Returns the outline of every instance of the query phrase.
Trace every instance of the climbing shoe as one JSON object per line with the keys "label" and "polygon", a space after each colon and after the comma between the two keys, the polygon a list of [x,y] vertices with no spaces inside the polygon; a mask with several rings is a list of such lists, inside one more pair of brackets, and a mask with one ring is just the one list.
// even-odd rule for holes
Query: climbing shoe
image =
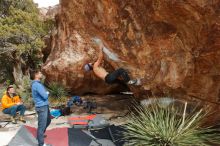
{"label": "climbing shoe", "polygon": [[141,83],[140,79],[132,79],[134,80],[130,80],[126,83],[129,85],[140,85]]}
{"label": "climbing shoe", "polygon": [[11,117],[11,121],[13,124],[17,124],[17,122],[15,118],[16,117]]}
{"label": "climbing shoe", "polygon": [[135,79],[133,80],[129,80],[127,84],[132,85],[136,83],[138,81]]}
{"label": "climbing shoe", "polygon": [[19,118],[19,122],[20,121],[24,123],[26,123],[26,122],[23,116],[20,116]]}

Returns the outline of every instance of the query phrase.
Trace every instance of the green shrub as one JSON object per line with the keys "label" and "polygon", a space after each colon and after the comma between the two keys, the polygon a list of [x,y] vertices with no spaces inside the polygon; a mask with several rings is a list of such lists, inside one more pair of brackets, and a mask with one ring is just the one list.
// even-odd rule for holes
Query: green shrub
{"label": "green shrub", "polygon": [[53,104],[55,104],[55,106],[59,106],[66,101],[66,97],[68,94],[67,95],[67,90],[60,84],[55,82],[51,82],[50,84],[49,82],[48,88],[50,89],[48,89],[50,93],[50,102]]}
{"label": "green shrub", "polygon": [[62,98],[62,97],[67,95],[67,92],[63,86],[58,83],[54,82],[51,82],[48,87],[49,87],[50,96],[57,98]]}
{"label": "green shrub", "polygon": [[22,98],[22,100],[24,103],[26,107],[26,108],[30,109],[34,107],[33,99],[30,97],[32,97],[31,88],[31,83],[30,76],[28,75],[24,75],[22,79],[21,84],[18,86],[14,86],[15,89],[17,94]]}
{"label": "green shrub", "polygon": [[29,76],[27,75],[25,76],[23,76],[21,84],[18,89],[17,87],[16,90],[16,91],[19,96],[20,94],[20,96],[23,100],[23,101],[28,103],[33,101],[31,99],[30,97],[32,96],[31,93],[31,81]]}
{"label": "green shrub", "polygon": [[209,145],[206,143],[220,143],[220,135],[215,133],[216,129],[206,128],[202,128],[201,123],[203,119],[207,114],[203,109],[195,110],[191,113],[186,112],[187,107],[187,103],[185,103],[184,109],[180,109],[172,105],[165,108],[160,106],[156,104],[144,107],[135,105],[134,109],[131,113],[127,118],[128,123],[124,126],[126,130],[123,133],[124,136],[127,143],[126,145],[139,146],[204,146]]}
{"label": "green shrub", "polygon": [[0,88],[0,100],[4,94],[6,90],[6,86],[5,88],[4,86]]}
{"label": "green shrub", "polygon": [[10,80],[6,80],[5,85],[6,83],[6,87],[7,86],[11,85],[11,81]]}

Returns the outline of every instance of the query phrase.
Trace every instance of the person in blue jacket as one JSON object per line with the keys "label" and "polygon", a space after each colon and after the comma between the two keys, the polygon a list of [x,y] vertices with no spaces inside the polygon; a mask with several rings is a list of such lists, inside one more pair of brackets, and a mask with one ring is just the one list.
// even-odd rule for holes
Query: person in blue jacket
{"label": "person in blue jacket", "polygon": [[43,75],[42,74],[40,70],[36,70],[31,73],[31,78],[33,81],[31,87],[32,93],[32,97],[34,101],[35,107],[35,109],[38,115],[38,121],[37,138],[39,146],[50,146],[49,144],[45,144],[44,141],[44,134],[47,128],[51,122],[50,114],[49,105],[48,99],[49,93],[45,88],[43,84],[42,84],[40,80],[41,80]]}

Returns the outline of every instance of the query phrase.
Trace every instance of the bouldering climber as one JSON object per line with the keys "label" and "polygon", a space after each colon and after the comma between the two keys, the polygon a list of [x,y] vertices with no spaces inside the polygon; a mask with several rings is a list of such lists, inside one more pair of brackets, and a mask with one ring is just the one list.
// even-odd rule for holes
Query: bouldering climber
{"label": "bouldering climber", "polygon": [[115,71],[111,72],[110,73],[105,70],[101,65],[104,56],[103,54],[103,50],[104,46],[102,42],[99,42],[98,45],[99,49],[99,53],[97,61],[94,63],[89,63],[84,66],[85,71],[93,71],[95,75],[103,80],[107,83],[109,84],[120,83],[125,83],[131,85],[140,85],[140,81],[137,79],[130,79],[130,78],[126,70],[122,68],[116,69]]}

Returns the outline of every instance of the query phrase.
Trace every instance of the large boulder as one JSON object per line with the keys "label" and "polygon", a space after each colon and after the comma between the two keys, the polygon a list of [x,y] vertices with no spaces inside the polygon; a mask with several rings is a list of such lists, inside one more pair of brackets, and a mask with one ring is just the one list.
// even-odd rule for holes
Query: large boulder
{"label": "large boulder", "polygon": [[121,89],[118,87],[108,86],[91,73],[85,73],[83,70],[83,65],[88,62],[95,61],[97,54],[97,50],[91,40],[92,38],[97,37],[103,40],[107,48],[119,58],[119,61],[110,60],[106,54],[105,62],[106,68],[110,71],[122,67],[128,70],[132,78],[142,78],[142,85],[135,87],[128,87],[134,92],[136,97],[149,95],[162,96],[172,96],[178,98],[191,99],[210,104],[217,109],[219,108],[220,90],[220,1],[218,0],[154,0],[144,0],[140,1],[132,0],[111,0],[107,1],[93,0],[60,0],[60,12],[57,16],[57,31],[53,38],[51,52],[44,66],[44,70],[48,81],[57,81],[70,88],[73,92],[82,94],[87,92],[100,93],[109,93]]}

